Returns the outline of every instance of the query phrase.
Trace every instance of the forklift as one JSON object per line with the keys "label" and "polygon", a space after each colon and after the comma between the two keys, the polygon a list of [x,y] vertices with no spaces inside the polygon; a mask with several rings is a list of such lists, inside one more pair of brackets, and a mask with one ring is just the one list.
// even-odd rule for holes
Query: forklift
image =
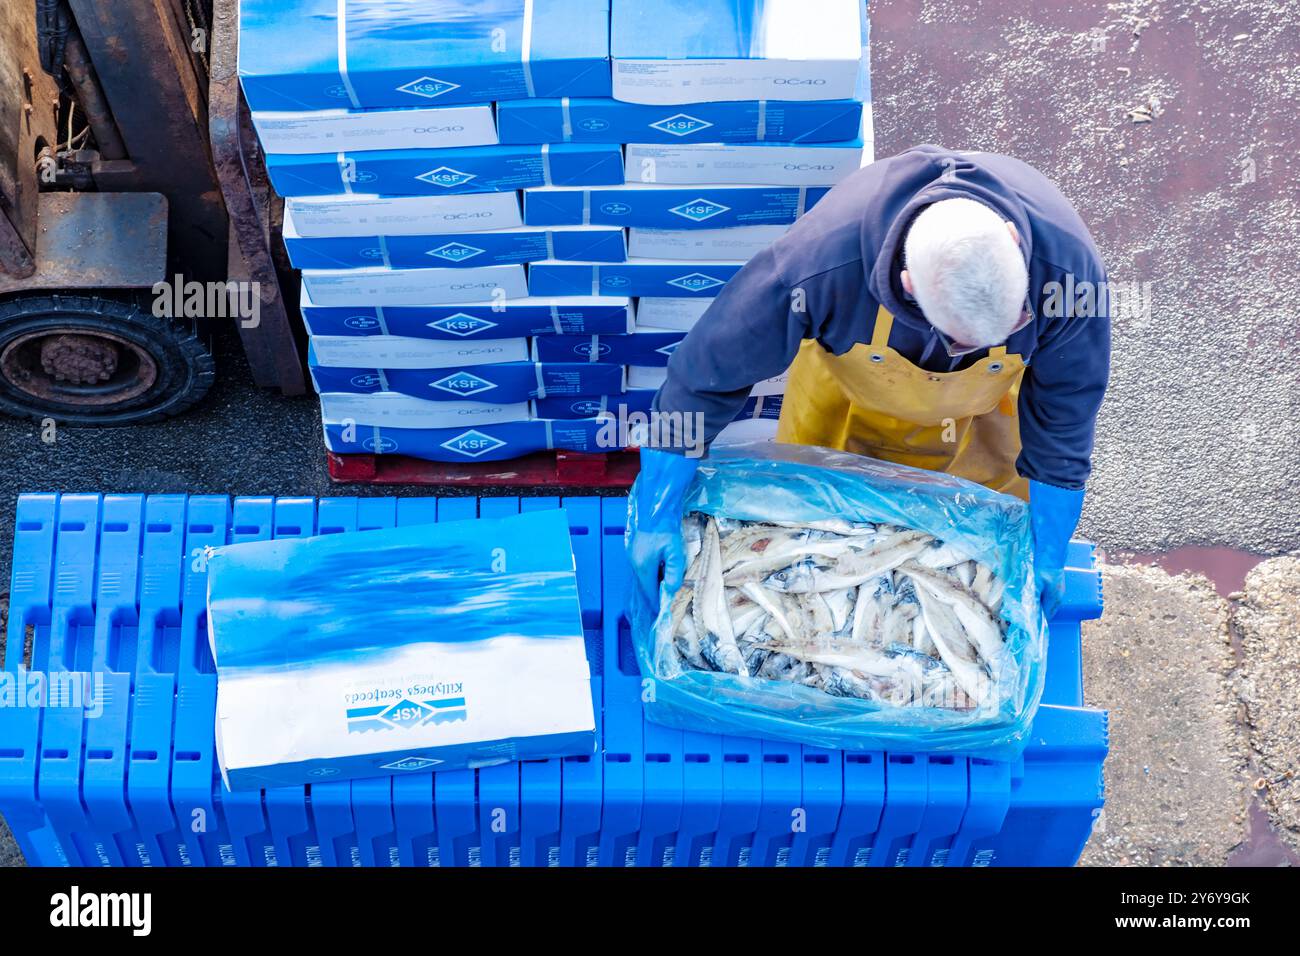
{"label": "forklift", "polygon": [[[272,192],[237,77],[238,0],[9,0],[0,6],[0,414],[62,424],[116,426],[158,421],[181,413],[202,400],[216,376],[212,340],[234,325],[256,384],[291,395],[305,392],[303,333],[294,319],[297,294],[278,228],[283,204]],[[183,286],[207,290],[205,309],[179,308]],[[256,297],[252,313],[226,308],[242,293]]]}

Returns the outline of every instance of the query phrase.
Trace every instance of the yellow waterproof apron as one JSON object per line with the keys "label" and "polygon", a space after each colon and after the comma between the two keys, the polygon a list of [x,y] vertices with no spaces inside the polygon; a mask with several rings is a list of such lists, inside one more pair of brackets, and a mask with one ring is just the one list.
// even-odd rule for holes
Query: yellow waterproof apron
{"label": "yellow waterproof apron", "polygon": [[989,349],[989,354],[966,369],[953,372],[927,372],[887,346],[894,318],[882,305],[878,311],[870,344],[859,343],[842,356],[834,356],[814,340],[804,341],[792,368],[779,422],[778,441],[823,446],[934,471],[947,472],[1027,500],[1028,482],[1017,475],[1014,464],[1020,450],[1017,401],[1025,366],[1019,355],[1008,354],[1005,345]]}

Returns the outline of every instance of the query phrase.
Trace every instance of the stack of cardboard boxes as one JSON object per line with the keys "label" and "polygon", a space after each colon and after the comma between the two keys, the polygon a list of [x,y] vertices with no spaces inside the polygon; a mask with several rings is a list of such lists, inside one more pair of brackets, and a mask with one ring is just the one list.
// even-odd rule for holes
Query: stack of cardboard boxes
{"label": "stack of cardboard boxes", "polygon": [[[397,453],[448,461],[497,460],[545,449],[612,450],[627,436],[606,426],[606,416],[647,411],[673,350],[727,280],[840,180],[871,158],[865,7],[859,0],[611,0],[545,0],[494,0],[423,4],[391,0],[245,0],[241,5],[240,73],[274,186],[286,199],[284,234],[291,261],[302,270],[302,313],[311,336],[309,362],[321,400],[327,447],[336,452]],[[732,434],[771,434],[779,407],[781,382],[761,383]]]}

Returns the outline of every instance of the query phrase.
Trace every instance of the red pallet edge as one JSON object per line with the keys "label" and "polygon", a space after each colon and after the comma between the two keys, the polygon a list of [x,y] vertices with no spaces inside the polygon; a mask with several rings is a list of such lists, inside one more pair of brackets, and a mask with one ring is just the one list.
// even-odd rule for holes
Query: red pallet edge
{"label": "red pallet edge", "polygon": [[336,483],[435,485],[455,485],[467,487],[526,487],[549,486],[603,488],[627,488],[639,471],[639,457],[635,451],[584,453],[565,451],[545,451],[502,461],[486,462],[436,462],[400,455],[342,454],[326,452],[329,477]]}

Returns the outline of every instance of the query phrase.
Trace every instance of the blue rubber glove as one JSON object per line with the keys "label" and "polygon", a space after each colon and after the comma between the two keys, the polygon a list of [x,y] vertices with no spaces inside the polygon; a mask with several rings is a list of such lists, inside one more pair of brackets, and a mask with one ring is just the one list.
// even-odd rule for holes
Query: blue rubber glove
{"label": "blue rubber glove", "polygon": [[1079,521],[1084,499],[1084,491],[1067,489],[1030,480],[1030,513],[1034,542],[1034,560],[1035,582],[1039,592],[1040,602],[1048,619],[1052,619],[1064,595],[1064,569],[1068,546]]}
{"label": "blue rubber glove", "polygon": [[664,584],[670,596],[680,588],[686,571],[684,542],[682,536],[682,511],[686,492],[698,469],[698,459],[643,447],[640,452],[640,472],[631,491],[629,503],[631,507],[628,546],[630,558],[638,585],[648,600],[657,608],[660,571],[662,565]]}

